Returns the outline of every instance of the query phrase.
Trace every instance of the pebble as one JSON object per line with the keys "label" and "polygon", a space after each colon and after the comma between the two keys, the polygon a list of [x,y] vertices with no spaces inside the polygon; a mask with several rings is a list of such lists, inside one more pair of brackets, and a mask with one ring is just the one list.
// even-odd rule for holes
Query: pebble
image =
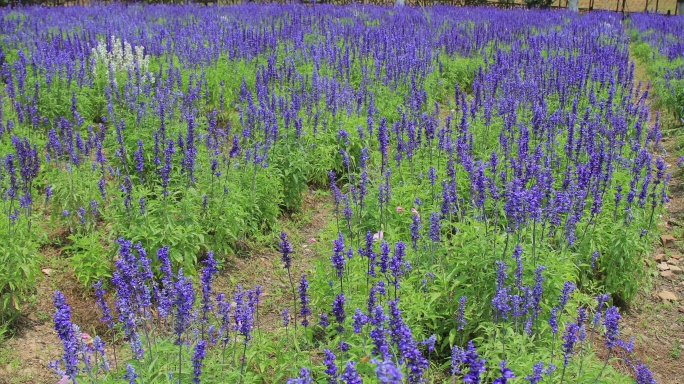
{"label": "pebble", "polygon": [[662,291],[657,295],[664,301],[677,301],[678,299],[677,295],[674,293],[670,291]]}
{"label": "pebble", "polygon": [[671,235],[667,234],[665,235],[661,235],[660,240],[661,238],[661,242],[664,247],[674,247],[675,238]]}
{"label": "pebble", "polygon": [[670,279],[674,278],[675,275],[670,271],[668,270],[669,271],[664,271],[660,273],[660,276],[664,278]]}

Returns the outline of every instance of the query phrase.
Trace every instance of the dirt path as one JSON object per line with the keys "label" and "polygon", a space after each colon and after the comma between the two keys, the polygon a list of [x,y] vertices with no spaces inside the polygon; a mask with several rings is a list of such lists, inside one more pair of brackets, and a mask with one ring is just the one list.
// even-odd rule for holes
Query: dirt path
{"label": "dirt path", "polygon": [[[43,250],[48,264],[42,267],[47,271],[41,279],[33,306],[27,310],[17,334],[0,345],[0,384],[29,383],[33,384],[56,383],[59,378],[48,367],[49,362],[59,358],[62,346],[53,329],[52,316],[54,309],[52,305],[52,294],[56,288],[63,292],[72,308],[72,321],[80,326],[83,331],[93,335],[103,335],[107,330],[99,320],[100,315],[91,292],[86,291],[75,279],[58,249],[48,248]],[[246,257],[228,255],[214,286],[214,290],[229,295],[236,289],[237,283],[241,283],[245,289],[259,285],[263,287],[262,306],[259,311],[258,327],[262,332],[282,327],[281,311],[290,305],[292,295],[287,274],[281,263],[276,241],[272,248],[252,243]],[[310,273],[312,262],[317,255],[309,238],[318,239],[319,232],[327,227],[331,216],[331,208],[328,197],[309,191],[305,196],[301,212],[281,218],[280,224],[287,233],[295,251],[293,266],[293,279],[304,273]],[[107,355],[112,356],[110,349]]]}
{"label": "dirt path", "polygon": [[[684,384],[684,358],[681,354],[684,347],[684,283],[681,272],[684,267],[684,260],[680,257],[684,249],[684,185],[681,175],[682,171],[677,162],[681,148],[676,135],[671,134],[662,138],[666,155],[664,159],[672,176],[669,189],[670,198],[659,224],[665,236],[670,236],[663,239],[647,257],[645,261],[649,266],[652,282],[644,286],[629,312],[624,314],[622,332],[625,339],[634,338],[636,342],[636,353],[652,371],[656,380],[662,384]],[[635,82],[641,81],[645,86],[649,80],[646,69],[634,58],[635,65]],[[655,122],[656,111],[653,107],[653,100],[649,97],[647,102],[651,108],[651,125]],[[675,300],[662,299],[670,294],[674,295]]]}
{"label": "dirt path", "polygon": [[[261,248],[249,253],[249,257],[233,257],[229,259],[216,282],[214,287],[217,292],[232,293],[235,289],[236,283],[242,283],[243,288],[251,288],[257,285],[263,286],[263,297],[262,306],[259,310],[258,328],[264,331],[282,328],[282,320],[281,311],[287,307],[293,313],[292,302],[292,291],[287,273],[281,261],[281,255],[277,249],[278,240],[274,240],[272,248]],[[332,217],[332,206],[329,202],[329,198],[314,192],[308,192],[304,201],[301,213],[281,219],[281,224],[294,250],[291,274],[296,287],[302,274],[311,276],[313,260],[317,257],[315,244],[319,239],[319,232],[327,227]]]}

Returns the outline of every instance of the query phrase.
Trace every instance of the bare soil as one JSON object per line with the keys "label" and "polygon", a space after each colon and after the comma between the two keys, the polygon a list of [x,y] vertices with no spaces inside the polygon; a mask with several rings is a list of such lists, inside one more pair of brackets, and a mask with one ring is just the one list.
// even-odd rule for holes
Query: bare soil
{"label": "bare soil", "polygon": [[[646,10],[649,12],[655,12],[665,14],[669,11],[674,15],[676,8],[676,0],[625,0],[624,11],[628,13],[635,12],[642,12]],[[593,10],[622,11],[623,0],[593,0]],[[588,10],[592,4],[592,0],[579,0],[578,3],[580,10]],[[567,0],[554,0],[552,7],[567,7]],[[515,0],[514,4],[523,5],[526,3],[521,0]]]}
{"label": "bare soil", "polygon": [[[646,10],[650,12],[656,12],[656,5],[657,7],[657,12],[665,14],[669,10],[673,16],[674,15],[676,6],[676,0],[626,0],[624,8],[625,12],[642,12]],[[594,9],[617,11],[622,11],[622,0],[594,0],[593,5]],[[591,0],[579,0],[579,7],[582,9],[588,9],[591,3]]]}

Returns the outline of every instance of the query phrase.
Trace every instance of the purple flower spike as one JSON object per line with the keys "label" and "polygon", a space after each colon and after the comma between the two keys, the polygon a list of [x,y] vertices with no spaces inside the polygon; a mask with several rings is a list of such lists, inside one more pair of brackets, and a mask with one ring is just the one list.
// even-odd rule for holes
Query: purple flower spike
{"label": "purple flower spike", "polygon": [[381,384],[392,384],[403,383],[404,376],[400,368],[397,367],[393,362],[394,361],[388,359],[383,361],[379,361],[375,359],[370,361],[378,366],[375,371],[377,379],[379,380]]}
{"label": "purple flower spike", "polygon": [[323,364],[324,364],[326,368],[325,372],[328,377],[327,384],[337,384],[339,381],[338,372],[338,368],[335,362],[336,358],[333,352],[328,349],[324,349],[325,356]]}
{"label": "purple flower spike", "polygon": [[192,380],[193,384],[201,384],[201,378],[203,362],[206,352],[205,350],[207,342],[205,340],[201,340],[195,345],[194,352],[192,359],[193,371],[193,378]]}
{"label": "purple flower spike", "polygon": [[[58,336],[62,343],[63,349],[63,355],[60,362],[64,364],[64,370],[62,374],[69,377],[74,382],[79,371],[78,364],[78,346],[79,342],[76,338],[71,320],[71,309],[64,296],[60,291],[55,291],[54,296],[54,306],[56,310],[53,316],[54,324],[54,328]],[[59,366],[60,361],[52,363],[55,367]]]}
{"label": "purple flower spike", "polygon": [[301,306],[300,310],[300,314],[302,318],[301,324],[306,328],[309,324],[307,317],[311,314],[311,310],[309,306],[310,300],[307,292],[309,287],[308,282],[306,278],[306,275],[302,275],[299,287],[298,289],[300,305]]}
{"label": "purple flower spike", "polygon": [[512,379],[516,377],[512,371],[506,365],[506,361],[504,360],[500,362],[500,374],[501,376],[497,378],[493,381],[493,384],[504,384],[508,383],[508,379]]}
{"label": "purple flower spike", "polygon": [[281,260],[284,264],[285,269],[289,270],[291,266],[293,249],[287,239],[288,235],[284,232],[280,232],[280,237],[279,250],[282,255]]}

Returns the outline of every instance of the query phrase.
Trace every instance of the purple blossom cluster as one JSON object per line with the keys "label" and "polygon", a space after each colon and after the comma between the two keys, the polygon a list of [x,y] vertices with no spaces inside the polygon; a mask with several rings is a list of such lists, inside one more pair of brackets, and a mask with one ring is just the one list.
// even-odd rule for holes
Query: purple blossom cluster
{"label": "purple blossom cluster", "polygon": [[[169,248],[164,246],[157,253],[157,258],[161,263],[162,280],[156,280],[151,268],[153,261],[142,246],[120,238],[117,242],[120,248],[112,283],[115,290],[115,306],[113,314],[107,301],[101,280],[94,285],[97,304],[102,312],[102,321],[111,329],[122,329],[125,341],[130,345],[133,359],[142,362],[155,351],[152,345],[158,337],[171,335],[182,357],[185,349],[192,350],[190,361],[193,383],[201,382],[203,362],[209,349],[221,347],[225,351],[228,344],[242,342],[245,349],[253,338],[258,307],[262,293],[261,287],[257,286],[252,290],[243,290],[239,284],[230,303],[223,293],[215,294],[212,288],[213,282],[219,271],[213,252],[208,252],[198,284],[201,292],[200,298],[191,277],[186,277],[181,268],[174,274],[168,258]],[[51,364],[59,375],[67,377],[75,383],[79,374],[84,373],[97,375],[97,370],[110,370],[108,362],[104,355],[104,343],[98,336],[91,340],[89,335],[80,332],[77,326],[71,323],[71,310],[64,297],[58,290],[55,294],[55,328],[64,347],[62,359]],[[138,375],[129,363],[125,377],[133,383]],[[178,368],[178,376],[182,375],[182,363]]]}

